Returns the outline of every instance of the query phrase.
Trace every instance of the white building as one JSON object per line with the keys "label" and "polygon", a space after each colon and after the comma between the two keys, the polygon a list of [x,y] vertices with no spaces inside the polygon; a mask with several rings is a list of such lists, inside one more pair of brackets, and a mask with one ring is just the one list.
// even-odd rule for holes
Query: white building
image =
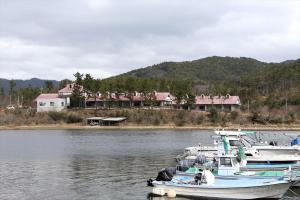
{"label": "white building", "polygon": [[62,110],[67,107],[67,100],[66,98],[62,98],[56,93],[49,93],[45,94],[41,94],[36,98],[37,106],[37,112],[45,112],[54,111],[58,112]]}
{"label": "white building", "polygon": [[72,95],[74,89],[74,85],[76,84],[73,83],[71,84],[67,84],[65,87],[58,91],[58,94],[60,98],[65,98],[66,100],[66,106],[70,106],[70,98]]}

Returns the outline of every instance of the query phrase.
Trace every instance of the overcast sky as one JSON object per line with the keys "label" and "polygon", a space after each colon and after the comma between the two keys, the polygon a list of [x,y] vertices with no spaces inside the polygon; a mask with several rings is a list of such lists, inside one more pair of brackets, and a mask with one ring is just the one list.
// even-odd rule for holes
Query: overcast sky
{"label": "overcast sky", "polygon": [[66,78],[73,79],[74,72],[89,73],[94,77],[103,78],[126,72],[130,70],[155,64],[165,61],[181,61],[192,60],[215,55],[221,56],[250,57],[263,61],[274,62],[300,58],[300,0],[170,0],[28,0],[0,0],[0,78],[27,79],[34,77],[60,80]]}

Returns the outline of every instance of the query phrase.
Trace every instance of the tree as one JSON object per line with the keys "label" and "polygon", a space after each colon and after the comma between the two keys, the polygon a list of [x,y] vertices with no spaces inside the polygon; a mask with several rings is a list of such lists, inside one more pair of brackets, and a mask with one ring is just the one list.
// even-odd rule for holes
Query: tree
{"label": "tree", "polygon": [[15,90],[14,89],[16,85],[16,82],[14,80],[10,80],[9,83],[9,95],[13,95]]}
{"label": "tree", "polygon": [[48,80],[44,82],[46,91],[48,93],[53,92],[54,86],[53,87],[53,82]]}
{"label": "tree", "polygon": [[16,82],[14,80],[10,80],[9,83],[9,89],[10,101],[10,105],[12,101],[12,98],[15,94],[15,89],[14,89],[16,86]]}
{"label": "tree", "polygon": [[0,98],[2,99],[5,95],[4,88],[2,86],[0,89]]}
{"label": "tree", "polygon": [[153,79],[141,79],[139,84],[139,88],[138,91],[143,94],[144,100],[145,100],[145,104],[148,105],[152,106],[154,104],[155,100],[154,89],[155,91],[156,81]]}
{"label": "tree", "polygon": [[18,91],[18,92],[20,95],[22,99],[22,104],[29,106],[33,106],[34,104],[34,100],[40,93],[40,89],[38,88],[33,88],[30,84],[27,88],[23,88]]}
{"label": "tree", "polygon": [[84,92],[86,93],[88,98],[91,97],[92,93],[93,94],[92,90],[93,91],[95,87],[95,82],[93,78],[90,74],[86,74],[83,80],[82,79],[82,84]]}
{"label": "tree", "polygon": [[60,89],[64,88],[67,84],[71,84],[72,82],[72,81],[68,79],[64,79],[60,81],[59,84],[59,89]]}
{"label": "tree", "polygon": [[0,89],[0,103],[1,101],[0,105],[4,103],[3,100],[5,96],[4,89],[2,86]]}
{"label": "tree", "polygon": [[187,103],[188,100],[190,104],[191,102],[191,98],[195,97],[192,91],[193,87],[193,82],[191,81],[183,81],[175,80],[173,81],[172,82],[171,89],[171,93],[175,96],[177,105],[177,108],[179,108],[179,106],[185,99],[186,103]]}
{"label": "tree", "polygon": [[83,90],[82,92],[83,75],[78,72],[75,74],[74,75],[76,79],[74,85],[72,94],[70,98],[71,107],[83,107],[84,103],[84,96],[82,94]]}
{"label": "tree", "polygon": [[133,101],[133,97],[136,91],[137,85],[136,87],[137,80],[135,78],[131,77],[127,77],[125,80],[125,85],[127,96],[129,99],[130,103],[130,107],[132,107]]}

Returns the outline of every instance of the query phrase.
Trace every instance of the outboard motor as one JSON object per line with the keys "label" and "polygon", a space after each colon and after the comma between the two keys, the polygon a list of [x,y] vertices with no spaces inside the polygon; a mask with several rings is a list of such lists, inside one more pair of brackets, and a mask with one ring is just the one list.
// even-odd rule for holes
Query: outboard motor
{"label": "outboard motor", "polygon": [[176,167],[171,167],[167,168],[162,169],[164,170],[159,171],[158,175],[157,175],[156,179],[151,178],[147,180],[147,186],[149,186],[153,187],[153,183],[152,182],[156,180],[157,181],[171,181],[173,177],[176,172]]}
{"label": "outboard motor", "polygon": [[291,141],[291,146],[299,145],[299,143],[298,138],[296,138]]}
{"label": "outboard motor", "polygon": [[197,185],[200,185],[202,182],[203,174],[201,173],[197,173],[199,174],[195,175],[194,180]]}
{"label": "outboard motor", "polygon": [[159,172],[158,175],[155,180],[158,181],[171,181],[173,177],[173,176],[176,172],[176,168],[172,167],[168,167],[170,168],[166,168]]}
{"label": "outboard motor", "polygon": [[269,144],[269,145],[276,146],[279,144],[275,141],[271,141]]}

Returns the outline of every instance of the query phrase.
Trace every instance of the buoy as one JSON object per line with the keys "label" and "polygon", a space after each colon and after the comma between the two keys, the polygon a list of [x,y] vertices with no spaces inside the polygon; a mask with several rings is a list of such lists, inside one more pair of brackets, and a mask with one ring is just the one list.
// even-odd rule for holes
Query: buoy
{"label": "buoy", "polygon": [[152,193],[156,195],[163,196],[165,195],[165,192],[163,188],[153,188]]}
{"label": "buoy", "polygon": [[176,196],[176,191],[174,190],[168,190],[167,195],[169,198],[175,198]]}

